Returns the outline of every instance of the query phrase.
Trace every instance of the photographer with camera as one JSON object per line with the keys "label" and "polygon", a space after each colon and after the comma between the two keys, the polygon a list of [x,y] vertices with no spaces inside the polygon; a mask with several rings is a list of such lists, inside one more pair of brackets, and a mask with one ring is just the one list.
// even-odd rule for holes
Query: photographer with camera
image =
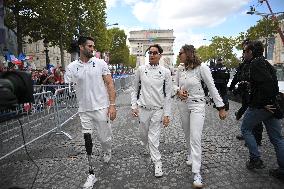
{"label": "photographer with camera", "polygon": [[[235,113],[236,119],[237,120],[239,120],[243,115],[247,109],[248,108],[249,100],[250,87],[249,82],[246,78],[247,75],[249,75],[249,66],[250,62],[253,58],[253,55],[250,53],[245,53],[245,50],[243,53],[243,63],[237,68],[237,72],[236,72],[229,88],[229,91],[232,91],[234,95],[235,95],[239,94],[241,98],[241,104],[242,104],[239,110]],[[261,146],[263,127],[262,123],[258,124],[253,130],[253,134],[256,140],[258,146]],[[240,140],[244,140],[244,138],[241,134],[236,136],[236,138]],[[250,42],[248,39],[243,42],[242,46],[244,47]],[[236,90],[235,87],[236,84],[238,84],[238,88]]]}
{"label": "photographer with camera", "polygon": [[261,159],[261,155],[258,149],[257,143],[252,131],[259,124],[263,122],[266,128],[270,141],[273,145],[275,150],[279,167],[278,169],[271,170],[270,174],[276,178],[284,180],[284,139],[282,135],[281,129],[282,129],[281,125],[280,120],[274,117],[273,110],[268,108],[275,102],[277,94],[279,93],[278,83],[275,71],[273,67],[263,56],[264,49],[263,45],[260,41],[256,41],[247,44],[244,48],[244,55],[252,54],[253,58],[249,65],[249,73],[246,77],[246,79],[250,84],[250,91],[249,106],[244,115],[243,122],[242,120],[241,130],[249,150],[249,154],[250,158],[246,165],[247,169],[251,170],[254,169],[261,169],[265,167]]}

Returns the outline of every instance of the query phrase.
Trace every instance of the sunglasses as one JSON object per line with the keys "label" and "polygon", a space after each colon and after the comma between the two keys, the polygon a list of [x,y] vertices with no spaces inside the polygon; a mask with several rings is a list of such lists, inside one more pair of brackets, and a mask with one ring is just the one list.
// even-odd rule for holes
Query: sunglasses
{"label": "sunglasses", "polygon": [[154,55],[161,54],[159,52],[155,51],[148,51],[148,54],[150,55]]}
{"label": "sunglasses", "polygon": [[248,52],[249,50],[248,49],[244,49],[243,52],[244,53]]}
{"label": "sunglasses", "polygon": [[96,46],[92,45],[85,45],[90,48],[94,48]]}

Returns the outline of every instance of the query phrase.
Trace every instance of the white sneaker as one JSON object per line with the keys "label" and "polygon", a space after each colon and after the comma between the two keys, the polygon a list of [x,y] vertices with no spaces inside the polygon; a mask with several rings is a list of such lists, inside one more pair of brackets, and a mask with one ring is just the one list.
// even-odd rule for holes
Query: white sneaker
{"label": "white sneaker", "polygon": [[187,157],[186,164],[189,166],[193,165],[192,164],[192,160],[191,155],[188,155]]}
{"label": "white sneaker", "polygon": [[159,162],[155,164],[155,177],[158,177],[156,178],[161,177],[163,176],[162,166],[162,163],[160,162]]}
{"label": "white sneaker", "polygon": [[111,158],[111,153],[105,153],[103,156],[104,163],[109,163],[109,162]]}
{"label": "white sneaker", "polygon": [[194,176],[193,187],[196,188],[202,188],[204,186],[202,181],[202,177],[201,177],[200,173],[195,173]]}
{"label": "white sneaker", "polygon": [[94,174],[89,174],[89,175],[84,185],[83,186],[84,189],[92,189],[93,187],[93,186],[97,180],[97,179]]}

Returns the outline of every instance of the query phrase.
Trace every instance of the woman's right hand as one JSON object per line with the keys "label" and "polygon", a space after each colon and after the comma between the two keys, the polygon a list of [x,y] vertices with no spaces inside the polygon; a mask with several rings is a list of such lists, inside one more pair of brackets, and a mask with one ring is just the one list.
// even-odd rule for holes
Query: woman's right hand
{"label": "woman's right hand", "polygon": [[186,100],[188,97],[188,92],[185,90],[181,89],[177,91],[177,96],[182,100]]}

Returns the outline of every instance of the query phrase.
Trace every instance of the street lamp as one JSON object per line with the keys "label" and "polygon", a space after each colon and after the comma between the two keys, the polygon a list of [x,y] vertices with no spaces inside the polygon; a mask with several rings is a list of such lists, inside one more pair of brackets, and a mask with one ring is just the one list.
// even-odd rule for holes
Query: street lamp
{"label": "street lamp", "polygon": [[268,20],[269,16],[273,16],[275,14],[279,14],[284,13],[284,12],[279,12],[271,14],[272,13],[263,13],[256,11],[251,7],[251,10],[245,13],[248,14],[253,15],[257,15],[261,16],[265,19],[266,23],[265,28],[265,58],[267,58],[268,50]]}
{"label": "street lamp", "polygon": [[44,51],[46,56],[46,69],[48,69],[50,61],[49,60],[48,52],[49,52],[48,48],[49,46],[49,42],[46,37],[43,41],[45,49]]}

